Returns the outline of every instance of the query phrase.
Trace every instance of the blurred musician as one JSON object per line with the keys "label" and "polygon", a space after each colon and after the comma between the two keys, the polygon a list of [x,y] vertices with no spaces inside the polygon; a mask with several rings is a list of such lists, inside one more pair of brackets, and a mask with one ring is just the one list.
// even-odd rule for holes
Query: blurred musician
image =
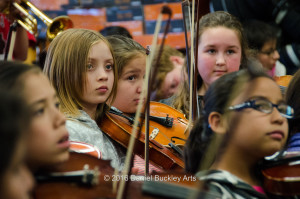
{"label": "blurred musician", "polygon": [[[8,0],[0,0],[0,60],[3,60],[4,58],[6,46],[9,41],[8,42],[8,37],[10,26],[13,23],[18,12],[13,6],[10,6],[11,2]],[[13,51],[13,59],[22,61],[26,60],[29,44],[28,36],[29,34],[25,29],[18,25],[16,33],[15,43],[15,47]],[[11,0],[18,3],[20,1],[18,0]],[[8,14],[6,14],[7,9],[9,9]]]}

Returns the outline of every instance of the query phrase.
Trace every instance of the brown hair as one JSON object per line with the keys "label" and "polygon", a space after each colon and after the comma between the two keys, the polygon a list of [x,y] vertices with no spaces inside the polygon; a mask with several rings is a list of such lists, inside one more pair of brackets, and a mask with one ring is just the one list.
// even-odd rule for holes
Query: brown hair
{"label": "brown hair", "polygon": [[[241,64],[240,68],[246,68],[248,61],[249,53],[250,53],[245,35],[243,30],[243,26],[237,18],[230,14],[226,12],[222,11],[217,11],[215,12],[206,14],[200,19],[199,24],[199,31],[198,33],[199,37],[199,41],[198,46],[200,43],[203,32],[209,28],[224,27],[235,31],[239,39],[241,46]],[[178,94],[176,95],[172,105],[175,108],[181,111],[188,116],[189,114],[189,86],[187,82],[183,82],[183,84]],[[198,90],[202,85],[203,82],[201,77],[198,73],[197,85]]]}
{"label": "brown hair", "polygon": [[[48,76],[58,95],[61,105],[61,111],[68,115],[75,116],[80,114],[78,110],[83,108],[79,100],[82,95],[84,87],[86,84],[85,73],[86,75],[86,67],[88,60],[89,51],[93,45],[99,42],[104,42],[109,48],[114,58],[113,52],[111,46],[105,37],[96,31],[85,29],[68,29],[59,34],[51,43],[48,50],[44,68],[44,73]],[[106,108],[107,108],[105,102],[98,105],[96,117],[101,117]],[[114,81],[113,90],[108,98],[114,98],[116,93],[116,81]],[[115,64],[113,66],[114,75],[116,78],[117,72]]]}

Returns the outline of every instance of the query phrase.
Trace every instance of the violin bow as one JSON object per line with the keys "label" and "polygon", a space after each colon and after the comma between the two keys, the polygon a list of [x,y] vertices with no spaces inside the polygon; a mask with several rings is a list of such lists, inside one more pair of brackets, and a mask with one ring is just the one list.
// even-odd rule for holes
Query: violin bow
{"label": "violin bow", "polygon": [[190,120],[188,127],[189,125],[189,129],[191,128],[191,124],[194,118],[195,112],[193,112],[194,110],[194,102],[193,104],[194,95],[193,90],[194,92],[194,72],[195,74],[194,65],[195,65],[194,58],[195,54],[194,53],[194,27],[195,5],[195,0],[192,0],[192,12],[191,27],[191,42],[190,59],[190,67],[189,71],[190,71],[189,77],[190,83],[189,81],[190,88],[189,93],[190,91],[189,97],[190,95],[189,102],[189,122]]}
{"label": "violin bow", "polygon": [[[171,9],[167,6],[163,6],[160,14],[161,16],[164,14],[168,15],[168,19],[165,27],[161,43],[158,53],[155,55],[157,56],[156,63],[152,66],[153,70],[151,71],[149,80],[148,85],[146,105],[146,126],[147,128],[145,132],[145,139],[146,137],[145,144],[145,161],[146,169],[146,174],[149,174],[149,167],[148,169],[149,161],[149,121],[150,105],[150,101],[151,85],[153,85],[155,81],[155,79],[158,69],[158,67],[162,53],[166,37],[167,34],[169,30],[172,13]],[[160,24],[157,23],[157,29],[160,29]],[[149,66],[150,69],[152,65],[152,61],[151,60]],[[151,58],[153,59],[155,50],[152,54],[153,54]],[[159,31],[157,31],[158,35]],[[155,42],[154,39],[153,42]]]}
{"label": "violin bow", "polygon": [[[140,136],[142,126],[141,124],[138,131],[139,120],[140,119],[143,106],[143,101],[147,91],[146,102],[146,107],[149,107],[150,99],[150,92],[147,88],[149,82],[153,82],[155,75],[156,70],[157,72],[157,67],[153,68],[155,69],[150,80],[150,70],[154,57],[154,53],[150,53],[150,55],[146,63],[146,72],[142,92],[139,98],[139,102],[135,116],[134,123],[131,136],[129,142],[127,150],[124,168],[121,174],[125,176],[130,176],[131,171],[130,170],[133,160],[133,153],[136,139]],[[163,48],[163,44],[165,40],[165,36],[168,31],[172,13],[169,7],[163,5],[161,12],[158,17],[156,24],[155,30],[152,43],[154,50],[156,46],[160,29],[163,14],[168,14],[169,16],[162,41],[159,51],[160,56]],[[121,199],[126,197],[125,190],[129,181],[124,180],[124,178],[121,178],[120,185],[117,194],[117,199]],[[150,150],[149,149],[149,138],[147,143],[145,143],[146,151]],[[149,136],[149,132],[146,132],[145,137]],[[147,166],[149,163],[149,158],[145,156],[145,159],[148,159]],[[145,118],[149,118],[149,108],[147,111],[148,117]],[[160,57],[156,60],[158,64]],[[149,124],[149,119],[148,122]]]}

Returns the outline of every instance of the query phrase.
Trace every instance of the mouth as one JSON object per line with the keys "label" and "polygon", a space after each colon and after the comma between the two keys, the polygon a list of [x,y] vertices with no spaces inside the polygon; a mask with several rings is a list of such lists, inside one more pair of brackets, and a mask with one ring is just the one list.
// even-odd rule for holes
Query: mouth
{"label": "mouth", "polygon": [[[134,99],[134,103],[135,102],[138,104],[140,101],[139,97],[138,99]],[[145,99],[142,99],[142,102],[145,102]]]}
{"label": "mouth", "polygon": [[221,70],[215,70],[214,73],[218,75],[222,75],[226,73],[227,73],[227,71]]}
{"label": "mouth", "polygon": [[98,88],[95,90],[102,92],[100,93],[104,93],[108,91],[108,87],[106,86],[102,86]]}
{"label": "mouth", "polygon": [[61,148],[69,148],[70,144],[69,137],[69,135],[66,135],[62,137],[58,142],[58,146]]}
{"label": "mouth", "polygon": [[276,140],[281,140],[285,137],[283,132],[281,131],[274,131],[267,134],[268,135],[272,138]]}

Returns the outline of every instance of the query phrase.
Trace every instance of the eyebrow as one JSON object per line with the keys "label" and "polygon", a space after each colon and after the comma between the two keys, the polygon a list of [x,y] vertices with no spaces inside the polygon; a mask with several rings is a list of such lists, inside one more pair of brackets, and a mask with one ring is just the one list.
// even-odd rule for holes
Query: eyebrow
{"label": "eyebrow", "polygon": [[139,69],[135,69],[128,71],[122,75],[126,75],[132,73],[137,73],[142,71]]}
{"label": "eyebrow", "polygon": [[[265,100],[270,101],[269,99],[263,96],[253,96],[251,97],[247,100],[261,99]],[[277,103],[286,102],[282,99],[281,99],[277,101]]]}
{"label": "eyebrow", "polygon": [[[41,99],[39,100],[34,102],[29,106],[32,107],[39,104],[44,103],[45,103],[46,99]],[[57,94],[54,94],[52,99],[56,99],[58,97]]]}
{"label": "eyebrow", "polygon": [[[212,44],[214,45],[207,45],[203,47],[205,48],[216,48],[216,45]],[[240,49],[240,47],[235,45],[231,46],[227,46],[227,48],[235,48]]]}
{"label": "eyebrow", "polygon": [[[94,62],[92,61],[98,61],[98,60],[94,58],[88,57],[88,59],[86,60]],[[113,62],[113,58],[107,58],[109,59],[105,59],[104,62]]]}

